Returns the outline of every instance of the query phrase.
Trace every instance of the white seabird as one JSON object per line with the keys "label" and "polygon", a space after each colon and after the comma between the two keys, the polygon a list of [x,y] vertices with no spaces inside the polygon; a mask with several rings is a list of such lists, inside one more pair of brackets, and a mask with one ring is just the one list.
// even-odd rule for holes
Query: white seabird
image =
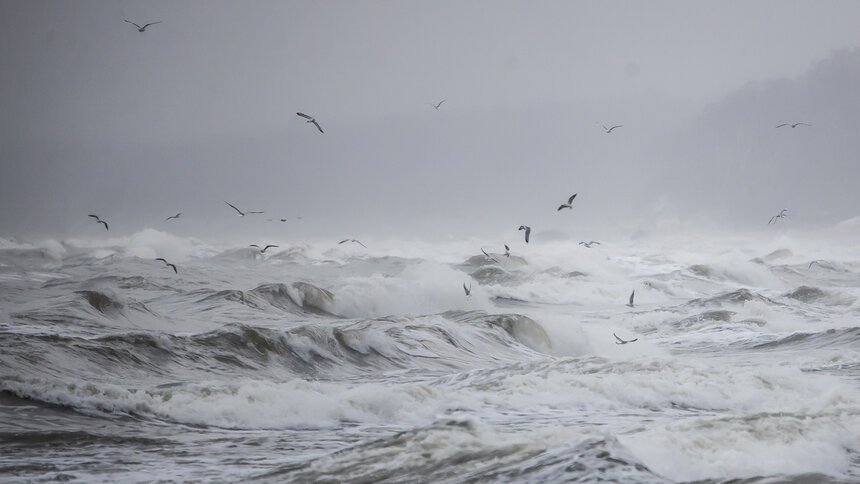
{"label": "white seabird", "polygon": [[557,211],[560,211],[565,208],[570,209],[572,209],[572,203],[575,198],[576,198],[577,194],[578,193],[576,193],[569,197],[567,204],[562,204],[558,207]]}
{"label": "white seabird", "polygon": [[483,254],[484,254],[487,261],[490,261],[498,263],[498,260],[489,255],[482,247],[481,250]]}
{"label": "white seabird", "polygon": [[525,233],[525,242],[528,243],[531,229],[531,227],[523,225],[521,225],[518,230],[523,231],[524,229]]}
{"label": "white seabird", "polygon": [[787,217],[787,213],[788,209],[784,208],[776,215],[772,216],[768,223],[768,225],[773,224],[771,223],[776,224],[779,218],[780,219]]}

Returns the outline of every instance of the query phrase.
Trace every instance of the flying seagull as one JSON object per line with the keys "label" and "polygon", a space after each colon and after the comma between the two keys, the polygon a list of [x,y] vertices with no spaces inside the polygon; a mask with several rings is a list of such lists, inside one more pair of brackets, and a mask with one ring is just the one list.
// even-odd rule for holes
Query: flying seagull
{"label": "flying seagull", "polygon": [[109,230],[108,225],[106,221],[102,220],[96,215],[89,214],[88,216],[93,218],[96,219],[96,222],[104,225],[105,229],[108,230]]}
{"label": "flying seagull", "polygon": [[569,197],[567,204],[562,204],[558,207],[557,211],[560,211],[565,208],[570,209],[572,209],[572,203],[575,198],[576,198],[577,194],[576,193]]}
{"label": "flying seagull", "polygon": [[498,260],[497,260],[491,256],[482,248],[481,250],[483,254],[484,254],[487,261],[490,261],[498,263]]}
{"label": "flying seagull", "polygon": [[616,344],[621,345],[638,341],[638,338],[633,339],[629,340],[624,340],[619,337],[614,333],[613,332],[613,336],[617,339]]}
{"label": "flying seagull", "polygon": [[587,247],[585,248],[590,248],[595,244],[600,245],[600,243],[596,241],[593,241],[587,242],[582,241],[578,244]]}
{"label": "flying seagull", "polygon": [[619,128],[624,126],[622,125],[616,125],[608,128],[604,125],[602,125],[603,128],[607,134],[611,133],[614,129]]}
{"label": "flying seagull", "polygon": [[152,25],[162,23],[162,21],[153,22],[146,24],[145,25],[141,27],[141,26],[133,22],[124,19],[124,21],[133,25],[137,27],[138,31],[142,33],[145,32],[146,28]]}
{"label": "flying seagull", "polygon": [[467,297],[471,295],[471,284],[467,287],[465,283],[464,282],[463,286],[465,293]]}
{"label": "flying seagull", "polygon": [[276,248],[280,246],[269,244],[262,248],[261,247],[255,244],[253,244],[248,247],[254,247],[258,249],[261,253],[265,253],[267,249],[272,248]]}
{"label": "flying seagull", "polygon": [[275,221],[286,222],[292,218],[295,218],[296,220],[300,220],[303,218],[299,216],[299,217],[280,218],[278,219],[267,219],[267,221],[271,222]]}
{"label": "flying seagull", "polygon": [[296,114],[301,117],[305,118],[309,121],[306,121],[307,123],[311,123],[316,126],[318,130],[322,133],[324,133],[324,131],[313,117],[302,113],[301,112],[297,112]]}
{"label": "flying seagull", "polygon": [[790,126],[793,129],[800,125],[809,126],[813,126],[810,124],[802,122],[797,122],[799,123],[784,123],[777,126],[775,127],[778,128],[786,126]]}
{"label": "flying seagull", "polygon": [[178,273],[178,271],[176,265],[173,264],[168,262],[163,258],[156,258],[155,260],[164,262],[166,265],[167,266],[172,268],[177,275]]}
{"label": "flying seagull", "polygon": [[181,212],[169,217],[165,219],[165,222],[170,220],[173,219],[178,219],[182,214]]}
{"label": "flying seagull", "polygon": [[634,300],[635,290],[633,290],[629,298],[629,302],[627,304],[628,307],[634,307]]}
{"label": "flying seagull", "polygon": [[510,257],[510,249],[507,244],[504,244],[505,250],[505,254],[503,254],[507,257]]}
{"label": "flying seagull", "polygon": [[769,220],[768,225],[773,224],[777,224],[775,223],[779,220],[777,219],[785,218],[787,215],[787,208],[783,208],[779,213],[779,214],[775,215]]}
{"label": "flying seagull", "polygon": [[525,232],[525,242],[528,243],[529,241],[529,237],[531,229],[531,227],[523,225],[521,225],[518,230],[524,230]]}
{"label": "flying seagull", "polygon": [[248,214],[261,214],[265,212],[261,211],[253,211],[243,212],[235,206],[225,201],[225,203],[235,210],[241,218]]}
{"label": "flying seagull", "polygon": [[427,104],[431,105],[436,110],[438,110],[441,105],[447,100],[445,99],[443,99],[443,100],[436,104],[430,103]]}
{"label": "flying seagull", "polygon": [[337,244],[343,244],[347,242],[353,242],[358,244],[365,248],[367,248],[364,244],[359,241],[355,239],[348,238],[341,241]]}

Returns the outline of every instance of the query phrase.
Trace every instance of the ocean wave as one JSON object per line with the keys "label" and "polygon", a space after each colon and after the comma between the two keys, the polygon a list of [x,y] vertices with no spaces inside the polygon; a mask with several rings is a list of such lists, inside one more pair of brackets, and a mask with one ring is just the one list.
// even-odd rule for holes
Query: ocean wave
{"label": "ocean wave", "polygon": [[764,343],[754,345],[753,348],[758,349],[778,349],[782,348],[805,349],[836,347],[857,347],[860,343],[860,327],[850,327],[852,328],[833,329],[817,332],[799,332]]}
{"label": "ocean wave", "polygon": [[169,422],[229,429],[305,429],[338,427],[351,421],[383,423],[393,418],[410,419],[432,391],[416,386],[395,387],[379,383],[360,383],[352,384],[294,379],[279,382],[256,380],[238,380],[229,383],[210,381],[180,384],[157,388],[141,389],[90,381],[65,381],[35,377],[26,378],[4,375],[0,385],[0,390],[37,402],[71,408],[92,415],[99,413],[126,415]]}
{"label": "ocean wave", "polygon": [[[386,319],[351,321],[332,321],[328,324],[293,324],[285,328],[268,328],[234,323],[212,331],[191,335],[145,332],[118,333],[97,337],[65,336],[54,334],[30,334],[0,333],[0,344],[10,349],[3,358],[9,369],[18,368],[21,374],[39,374],[45,362],[32,360],[28,355],[39,354],[50,355],[51,361],[63,362],[53,371],[79,378],[78,370],[94,366],[104,368],[105,375],[112,375],[119,380],[125,375],[137,374],[186,376],[192,378],[229,374],[250,378],[283,374],[304,378],[330,378],[346,375],[372,375],[377,372],[407,369],[442,370],[456,366],[467,367],[481,361],[504,359],[515,361],[531,351],[535,356],[552,350],[552,342],[546,331],[531,318],[514,314],[490,315],[477,312],[404,319]],[[97,293],[91,295],[106,314],[114,310],[113,301]]]}
{"label": "ocean wave", "polygon": [[561,442],[559,438],[548,433],[535,432],[531,435],[515,435],[498,432],[472,419],[443,419],[424,427],[396,433],[391,436],[359,444],[323,457],[287,466],[259,475],[256,479],[268,482],[342,482],[346,483],[375,482],[385,483],[416,482],[452,483],[457,482],[590,482],[594,481],[664,483],[668,480],[652,472],[614,437],[580,437],[573,442]]}
{"label": "ocean wave", "polygon": [[741,288],[736,290],[720,294],[716,296],[704,298],[697,298],[686,303],[687,306],[699,306],[703,307],[710,306],[739,305],[752,301],[762,302],[771,305],[780,305],[780,303],[745,288]]}

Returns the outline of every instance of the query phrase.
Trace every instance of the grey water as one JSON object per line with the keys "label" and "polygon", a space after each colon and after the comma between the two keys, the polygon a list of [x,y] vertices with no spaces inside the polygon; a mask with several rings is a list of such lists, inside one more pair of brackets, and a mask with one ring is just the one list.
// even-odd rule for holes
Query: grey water
{"label": "grey water", "polygon": [[[392,240],[366,241],[369,248],[326,241],[281,245],[262,254],[254,248],[219,245],[148,229],[123,239],[31,242],[0,239],[0,480],[11,482],[69,481],[456,482],[798,482],[858,482],[860,475],[860,257],[853,235],[824,246],[806,235],[745,234],[730,238],[608,240],[588,250],[572,240],[513,245],[510,258],[493,250],[494,262],[479,252],[493,241],[421,243]],[[161,255],[178,266],[178,274],[154,259]],[[619,346],[612,334],[639,341]],[[636,289],[635,306],[626,307],[627,296]],[[463,282],[473,285],[472,296],[464,295]]]}

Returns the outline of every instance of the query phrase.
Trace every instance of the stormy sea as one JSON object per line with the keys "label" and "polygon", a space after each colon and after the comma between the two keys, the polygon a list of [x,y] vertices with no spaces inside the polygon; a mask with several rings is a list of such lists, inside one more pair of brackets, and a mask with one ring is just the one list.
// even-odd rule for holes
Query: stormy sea
{"label": "stormy sea", "polygon": [[514,229],[508,240],[322,240],[298,243],[274,240],[267,250],[145,229],[126,237],[53,240],[0,239],[0,481],[151,482],[169,481],[379,483],[546,482],[828,482],[860,482],[860,248],[856,231],[839,237],[775,230],[745,234],[618,237],[587,246],[572,238],[542,239],[538,232],[527,245]]}

